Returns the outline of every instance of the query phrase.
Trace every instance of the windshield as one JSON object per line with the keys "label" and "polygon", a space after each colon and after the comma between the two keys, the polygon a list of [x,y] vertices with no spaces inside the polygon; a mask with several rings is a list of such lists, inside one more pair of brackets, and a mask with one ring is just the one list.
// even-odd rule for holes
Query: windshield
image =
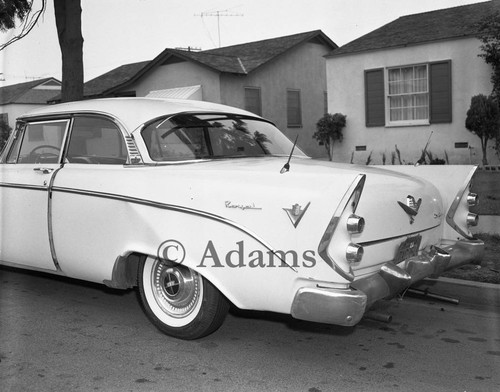
{"label": "windshield", "polygon": [[[176,161],[200,159],[236,157],[254,157],[270,155],[289,155],[294,144],[274,126],[266,121],[238,115],[217,113],[211,114],[202,114],[184,113],[157,120],[144,128],[141,133],[151,158],[155,161]],[[305,156],[300,150],[295,149],[294,155]]]}

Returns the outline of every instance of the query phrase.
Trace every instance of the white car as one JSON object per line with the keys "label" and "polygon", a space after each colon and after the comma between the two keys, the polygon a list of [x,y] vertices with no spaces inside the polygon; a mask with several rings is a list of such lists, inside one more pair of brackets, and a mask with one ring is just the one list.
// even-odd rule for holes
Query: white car
{"label": "white car", "polygon": [[116,98],[76,102],[44,107],[21,116],[0,158],[0,264],[51,273],[104,284],[112,288],[127,289],[137,286],[145,313],[160,330],[177,338],[195,339],[213,332],[222,324],[230,303],[239,308],[284,313],[303,320],[349,326],[355,325],[376,301],[395,296],[415,282],[466,263],[479,263],[485,244],[473,238],[468,227],[477,223],[477,216],[468,211],[478,198],[469,192],[474,166],[385,166],[381,168],[333,163],[310,159],[271,123],[243,110],[205,102],[128,98]]}

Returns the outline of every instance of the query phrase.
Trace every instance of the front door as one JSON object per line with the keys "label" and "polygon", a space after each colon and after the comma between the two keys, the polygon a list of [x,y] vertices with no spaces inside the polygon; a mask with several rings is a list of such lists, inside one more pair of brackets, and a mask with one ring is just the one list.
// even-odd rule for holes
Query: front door
{"label": "front door", "polygon": [[69,124],[69,120],[54,120],[29,123],[17,131],[16,139],[11,148],[4,163],[0,164],[0,261],[8,263],[19,264],[27,267],[54,270],[58,269],[53,258],[51,240],[49,232],[49,191],[52,178],[61,165],[61,153],[65,134]]}

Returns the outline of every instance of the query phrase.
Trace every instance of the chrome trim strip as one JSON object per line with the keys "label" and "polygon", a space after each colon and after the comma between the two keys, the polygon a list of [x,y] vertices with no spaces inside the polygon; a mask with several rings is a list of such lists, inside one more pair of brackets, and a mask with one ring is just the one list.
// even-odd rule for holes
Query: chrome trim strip
{"label": "chrome trim strip", "polygon": [[[325,231],[318,246],[318,253],[325,262],[341,276],[350,281],[354,280],[354,273],[347,273],[340,268],[329,256],[327,250],[329,244],[338,225],[340,218],[348,206],[348,201],[359,186],[363,187],[366,179],[366,174],[359,174],[352,183],[340,202]],[[353,204],[353,213],[355,213],[361,192]]]}
{"label": "chrome trim strip", "polygon": [[463,231],[454,220],[455,213],[459,206],[460,202],[464,195],[467,191],[473,175],[477,169],[477,165],[471,171],[466,179],[464,186],[461,188],[459,190],[455,197],[455,198],[446,215],[446,222],[456,231],[467,239],[471,240],[475,238],[473,237]]}
{"label": "chrome trim strip", "polygon": [[289,264],[285,260],[280,257],[278,252],[270,245],[256,234],[235,222],[218,215],[199,210],[186,207],[153,201],[145,199],[103,192],[91,191],[86,190],[54,186],[51,188],[51,192],[58,192],[74,194],[85,196],[102,198],[130,203],[179,212],[203,217],[232,227],[248,235],[254,239],[269,250],[291,269],[295,272],[297,272],[296,268]]}
{"label": "chrome trim strip", "polygon": [[422,234],[430,231],[435,229],[440,226],[440,224],[436,224],[436,225],[429,227],[425,229],[408,233],[392,237],[385,238],[378,240],[369,241],[363,242],[358,242],[358,244],[364,247],[375,245],[399,239],[405,238],[419,234]]}
{"label": "chrome trim strip", "polygon": [[50,182],[48,188],[47,224],[48,229],[49,243],[51,253],[53,261],[55,266],[58,271],[62,271],[60,265],[58,261],[57,256],[55,249],[53,232],[52,217],[52,193],[53,185],[55,178],[57,174],[63,167],[61,166],[54,171],[51,177]]}
{"label": "chrome trim strip", "polygon": [[25,184],[5,183],[0,183],[0,187],[10,188],[14,188],[32,190],[43,191],[47,191],[48,187],[47,186],[29,185]]}

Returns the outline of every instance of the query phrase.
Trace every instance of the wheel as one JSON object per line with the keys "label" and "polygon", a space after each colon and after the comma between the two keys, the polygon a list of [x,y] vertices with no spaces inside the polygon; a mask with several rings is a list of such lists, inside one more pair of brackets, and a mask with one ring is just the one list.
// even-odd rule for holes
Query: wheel
{"label": "wheel", "polygon": [[183,339],[194,339],[203,337],[215,331],[223,322],[229,308],[229,304],[226,298],[207,280],[196,272],[185,266],[173,263],[167,260],[150,257],[142,259],[139,265],[138,278],[139,293],[142,306],[146,314],[156,327],[168,335]]}

